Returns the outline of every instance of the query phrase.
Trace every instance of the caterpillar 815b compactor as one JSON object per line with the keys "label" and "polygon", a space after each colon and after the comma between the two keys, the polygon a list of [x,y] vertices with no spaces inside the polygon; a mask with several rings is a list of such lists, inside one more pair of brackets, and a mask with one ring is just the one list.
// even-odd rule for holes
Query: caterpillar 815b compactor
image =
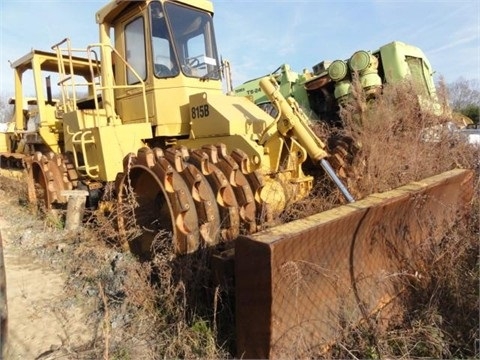
{"label": "caterpillar 815b compactor", "polygon": [[[180,256],[220,243],[234,243],[238,354],[247,358],[285,356],[293,339],[300,339],[308,348],[325,347],[337,334],[332,319],[340,315],[358,322],[362,315],[383,307],[398,289],[369,282],[358,284],[355,278],[356,265],[368,260],[369,251],[378,251],[373,242],[402,241],[412,233],[418,239],[425,235],[422,219],[442,230],[450,223],[472,194],[467,191],[473,175],[467,171],[453,171],[394,191],[355,202],[329,164],[325,146],[309,127],[308,122],[295,101],[281,96],[275,79],[267,77],[260,81],[261,89],[279,113],[274,119],[247,99],[223,94],[221,79],[222,69],[215,43],[212,3],[208,0],[152,1],[129,1],[116,0],[108,3],[96,13],[100,41],[83,49],[73,48],[68,38],[53,46],[54,52],[33,51],[13,64],[16,82],[16,129],[4,136],[4,159],[12,153],[33,154],[25,157],[30,201],[43,203],[48,207],[67,202],[66,190],[80,189],[88,191],[90,203],[95,203],[107,185],[115,184],[119,210],[119,228],[124,230],[129,220],[122,210],[133,196],[136,203],[133,220],[144,232],[129,242],[131,250],[140,255],[148,255],[156,235],[170,232],[174,250]],[[308,159],[319,165],[345,196],[345,205],[312,218],[263,231],[287,207],[309,195],[315,179],[304,172],[302,165]],[[282,271],[286,269],[305,269],[307,263],[315,267],[304,280],[310,282],[305,291],[292,291],[293,283]],[[23,98],[22,77],[27,70],[33,70],[37,96],[34,101]],[[53,99],[50,85],[42,80],[42,72],[55,73],[61,90],[60,100]],[[361,269],[362,274],[378,273],[395,265],[387,259],[368,270]],[[352,239],[350,250],[342,256],[337,247]],[[365,299],[362,292],[366,286],[378,288]],[[22,111],[27,104],[34,106],[36,111]],[[339,290],[326,296],[322,289]],[[325,278],[319,269],[333,272]],[[436,212],[438,202],[446,206]]]}

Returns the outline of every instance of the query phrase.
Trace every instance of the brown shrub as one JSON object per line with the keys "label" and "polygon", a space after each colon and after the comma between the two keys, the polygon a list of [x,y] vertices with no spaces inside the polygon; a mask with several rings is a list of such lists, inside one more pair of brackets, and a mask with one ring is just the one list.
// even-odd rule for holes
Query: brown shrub
{"label": "brown shrub", "polygon": [[[222,328],[223,336],[217,332],[217,318],[222,311],[232,318],[233,307],[218,294],[228,290],[212,287],[208,251],[203,250],[191,256],[173,258],[171,250],[171,240],[168,234],[160,234],[154,244],[158,250],[152,262],[143,263],[128,255],[117,251],[118,239],[115,208],[110,212],[91,215],[92,229],[67,241],[64,253],[65,267],[70,274],[67,289],[72,295],[79,290],[98,301],[93,316],[103,329],[97,340],[81,349],[83,355],[98,358],[107,353],[113,358],[224,358],[231,356],[223,346],[232,332],[232,327]],[[333,358],[418,357],[467,357],[475,354],[473,343],[478,325],[478,219],[480,214],[477,195],[473,212],[467,224],[458,224],[438,247],[425,247],[415,260],[430,265],[425,277],[408,282],[409,295],[403,304],[402,316],[388,328],[372,331],[371,327],[356,327],[325,356]],[[341,115],[345,125],[342,130],[332,131],[331,136],[351,139],[350,147],[357,151],[348,158],[350,178],[345,179],[350,190],[358,199],[377,191],[385,191],[456,167],[477,168],[478,150],[459,140],[440,127],[447,119],[419,112],[416,95],[411,86],[406,83],[395,86],[386,86],[373,104],[368,104],[363,93],[358,88],[352,101],[342,108]],[[288,221],[331,208],[344,201],[329,179],[321,176],[322,171],[318,169],[314,191],[309,198],[289,208],[283,215],[282,221]],[[329,135],[324,126],[320,128],[321,133]]]}
{"label": "brown shrub", "polygon": [[367,104],[365,97],[358,87],[352,100],[340,110],[345,126],[333,135],[353,139],[358,150],[350,161],[351,171],[355,176],[347,179],[349,189],[358,199],[376,192],[381,192],[455,168],[469,168],[477,171],[475,192],[471,211],[466,218],[460,219],[438,244],[427,242],[413,254],[409,261],[414,268],[423,268],[422,276],[401,279],[407,290],[398,303],[398,315],[386,328],[369,326],[361,324],[353,329],[327,353],[321,357],[330,358],[467,358],[478,355],[477,344],[479,323],[478,312],[479,304],[478,269],[480,224],[480,208],[478,171],[480,155],[480,148],[470,145],[445,126],[450,119],[419,110],[415,88],[409,82],[385,87],[374,103]]}
{"label": "brown shrub", "polygon": [[479,149],[468,144],[444,127],[449,119],[425,111],[421,112],[418,105],[417,94],[414,88],[409,82],[385,86],[382,94],[369,106],[359,106],[363,99],[359,98],[354,99],[341,110],[342,118],[345,124],[344,134],[354,139],[357,143],[360,150],[353,160],[353,166],[359,176],[354,182],[350,181],[349,185],[354,187],[353,191],[362,196],[377,192],[381,192],[455,168],[472,168],[476,166],[475,162],[479,154]]}

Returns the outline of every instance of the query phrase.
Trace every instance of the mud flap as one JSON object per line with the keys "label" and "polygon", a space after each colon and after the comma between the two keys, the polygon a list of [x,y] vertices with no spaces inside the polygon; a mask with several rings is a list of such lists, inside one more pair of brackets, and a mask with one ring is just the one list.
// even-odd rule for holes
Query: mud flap
{"label": "mud flap", "polygon": [[375,194],[353,204],[343,206],[249,236],[242,236],[236,241],[235,254],[237,357],[242,358],[299,358],[321,353],[326,350],[349,329],[374,315],[378,319],[388,319],[394,309],[393,302],[403,290],[402,276],[417,276],[423,272],[422,263],[409,261],[424,245],[439,242],[451,225],[468,211],[473,194],[473,172],[468,170],[454,170],[380,194]]}

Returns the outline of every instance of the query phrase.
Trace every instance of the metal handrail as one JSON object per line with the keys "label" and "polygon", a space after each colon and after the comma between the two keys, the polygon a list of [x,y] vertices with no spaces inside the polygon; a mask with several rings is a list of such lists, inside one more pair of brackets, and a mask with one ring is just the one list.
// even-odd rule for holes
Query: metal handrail
{"label": "metal handrail", "polygon": [[[91,86],[93,93],[93,99],[96,112],[93,114],[95,127],[100,125],[99,112],[101,108],[98,99],[98,93],[111,88],[116,89],[140,89],[142,94],[145,122],[148,122],[148,108],[147,104],[145,83],[137,72],[128,62],[112,45],[99,43],[88,45],[86,49],[73,49],[70,44],[70,40],[66,38],[51,47],[56,51],[58,62],[60,78],[59,84],[62,88],[62,100],[70,112],[77,108],[77,102],[76,89],[80,86]],[[95,81],[96,78],[101,78],[101,74],[98,70],[101,65],[95,48],[99,48],[101,53],[106,53],[104,49],[110,50],[112,54],[115,54],[117,59],[129,69],[138,81],[138,83],[125,85],[112,84],[107,86],[103,86],[101,81]],[[85,54],[88,61],[92,81],[79,84],[75,82],[75,75],[73,65],[73,52],[79,52]],[[72,96],[71,98],[67,87],[71,87]],[[68,63],[66,67],[64,55],[66,55]],[[67,44],[65,50],[60,46]],[[70,71],[67,77],[67,67]]]}
{"label": "metal handrail", "polygon": [[[144,112],[145,118],[145,122],[148,122],[148,109],[146,97],[146,90],[145,83],[135,69],[130,65],[126,59],[122,57],[120,53],[110,44],[104,44],[99,43],[95,44],[92,44],[87,47],[87,53],[92,52],[96,54],[92,49],[97,47],[100,48],[101,53],[104,53],[102,48],[109,48],[117,57],[134,75],[138,82],[137,84],[131,84],[121,85],[113,84],[113,89],[133,89],[137,88],[141,89],[143,101]],[[106,90],[109,88],[104,86],[100,86],[96,88],[94,83],[94,93],[96,93],[96,90]],[[97,108],[98,103],[96,98],[96,96],[94,100]],[[92,57],[88,56],[89,63],[91,64],[91,58]]]}

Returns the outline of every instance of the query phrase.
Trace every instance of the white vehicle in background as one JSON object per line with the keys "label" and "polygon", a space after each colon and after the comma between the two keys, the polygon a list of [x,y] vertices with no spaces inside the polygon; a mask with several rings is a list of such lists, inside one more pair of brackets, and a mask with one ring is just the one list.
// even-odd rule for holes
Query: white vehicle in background
{"label": "white vehicle in background", "polygon": [[480,146],[480,124],[470,124],[465,127],[466,128],[458,129],[457,132],[463,136],[466,136],[467,139],[470,144],[474,144],[475,145]]}
{"label": "white vehicle in background", "polygon": [[476,124],[469,124],[464,127],[458,127],[458,125],[452,122],[447,122],[446,124],[438,125],[424,129],[422,136],[422,140],[426,142],[438,142],[443,141],[447,138],[457,139],[462,138],[466,141],[471,144],[480,146],[480,125]]}

